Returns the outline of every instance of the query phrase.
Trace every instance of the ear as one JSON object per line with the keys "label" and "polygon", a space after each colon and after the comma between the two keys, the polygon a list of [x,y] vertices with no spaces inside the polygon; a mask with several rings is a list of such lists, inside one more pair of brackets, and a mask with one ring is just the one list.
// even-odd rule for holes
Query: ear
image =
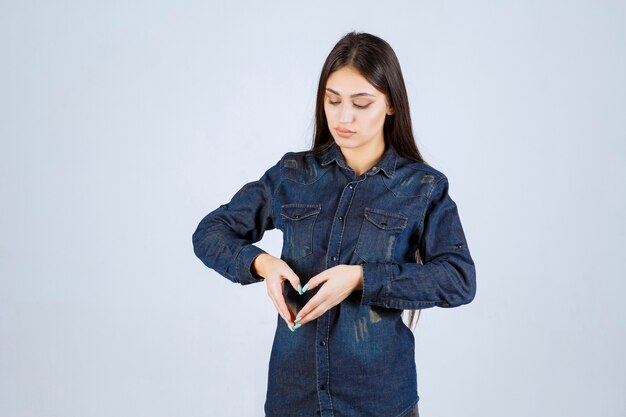
{"label": "ear", "polygon": [[389,102],[390,101],[386,100],[387,106],[387,110],[386,114],[389,115],[393,115],[395,112],[395,110],[393,106],[389,104]]}

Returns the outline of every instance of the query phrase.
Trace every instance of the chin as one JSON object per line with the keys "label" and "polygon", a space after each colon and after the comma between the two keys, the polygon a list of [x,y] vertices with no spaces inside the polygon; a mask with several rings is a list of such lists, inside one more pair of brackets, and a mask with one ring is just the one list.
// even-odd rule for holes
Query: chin
{"label": "chin", "polygon": [[342,148],[355,148],[361,145],[361,143],[357,140],[353,138],[340,138],[334,137],[334,140],[337,145]]}

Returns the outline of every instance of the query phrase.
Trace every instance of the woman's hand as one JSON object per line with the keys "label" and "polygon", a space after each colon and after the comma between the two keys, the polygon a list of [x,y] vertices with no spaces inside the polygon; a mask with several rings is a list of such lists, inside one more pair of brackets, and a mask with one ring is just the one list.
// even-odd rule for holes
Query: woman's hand
{"label": "woman's hand", "polygon": [[363,268],[359,265],[337,265],[324,271],[310,279],[305,287],[309,290],[323,284],[318,291],[299,312],[295,322],[302,325],[314,320],[345,299],[355,290],[363,288]]}
{"label": "woman's hand", "polygon": [[278,312],[291,328],[294,326],[294,314],[287,306],[284,296],[284,281],[289,281],[293,288],[300,293],[300,279],[290,267],[287,263],[280,259],[263,252],[255,258],[252,264],[252,269],[254,273],[264,278],[268,294],[275,306]]}

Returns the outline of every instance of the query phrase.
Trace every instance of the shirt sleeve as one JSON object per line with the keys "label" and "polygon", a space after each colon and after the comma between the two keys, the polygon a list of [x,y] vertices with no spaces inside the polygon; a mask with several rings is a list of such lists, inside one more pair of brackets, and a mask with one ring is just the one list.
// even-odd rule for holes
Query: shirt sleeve
{"label": "shirt sleeve", "polygon": [[376,305],[389,308],[406,309],[421,309],[435,306],[444,307],[454,307],[469,303],[473,300],[476,290],[476,277],[475,266],[471,256],[455,203],[448,194],[448,178],[444,177],[436,183],[425,211],[421,238],[417,244],[423,264],[415,262],[397,264],[395,263],[363,264],[363,287],[361,305]]}
{"label": "shirt sleeve", "polygon": [[260,276],[252,274],[251,269],[252,262],[257,256],[265,251],[255,245],[263,236],[264,232],[275,228],[274,218],[273,199],[274,192],[281,180],[281,161],[265,172],[259,180],[245,184],[232,198],[227,204],[223,204],[219,207],[205,216],[200,222],[192,237],[192,241],[195,254],[206,266],[214,270],[231,281],[245,285],[263,281]]}

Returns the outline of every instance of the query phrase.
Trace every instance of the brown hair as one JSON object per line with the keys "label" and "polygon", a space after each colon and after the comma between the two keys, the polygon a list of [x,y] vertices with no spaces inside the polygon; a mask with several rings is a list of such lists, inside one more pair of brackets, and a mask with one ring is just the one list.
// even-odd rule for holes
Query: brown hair
{"label": "brown hair", "polygon": [[[406,310],[402,313],[408,313],[406,316],[408,323],[407,323],[409,327],[413,330],[415,330],[415,328],[418,322],[421,315],[421,310]],[[420,264],[422,264],[422,260],[418,249],[416,252],[416,262]],[[417,312],[417,316],[416,318],[416,314]]]}

